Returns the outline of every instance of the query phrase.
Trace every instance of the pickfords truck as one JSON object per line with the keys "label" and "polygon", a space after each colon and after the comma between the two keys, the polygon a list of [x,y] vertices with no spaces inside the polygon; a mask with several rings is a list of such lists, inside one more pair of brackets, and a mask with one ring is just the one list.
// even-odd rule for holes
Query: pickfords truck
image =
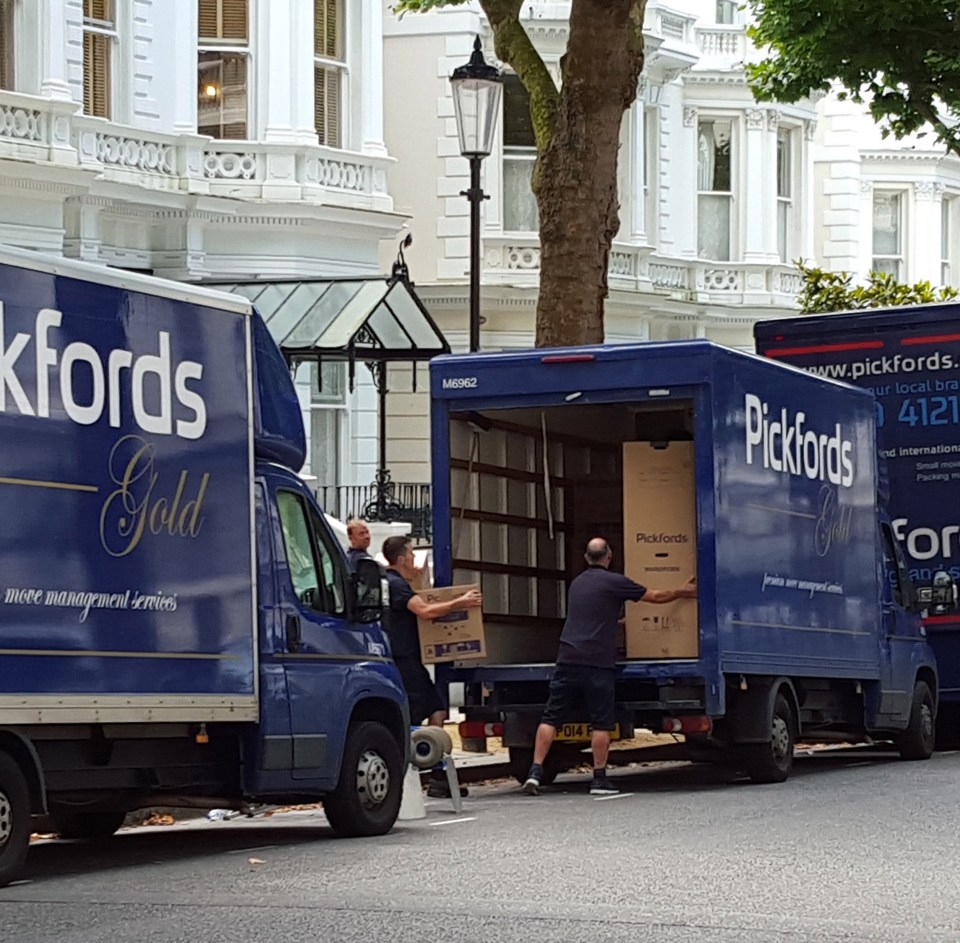
{"label": "pickfords truck", "polygon": [[128,811],[150,805],[248,809],[255,803],[322,801],[331,827],[345,836],[388,832],[396,819],[409,749],[409,720],[402,684],[380,627],[382,571],[371,559],[349,574],[341,548],[298,473],[305,456],[304,427],[289,369],[254,308],[236,295],[0,248],[0,885],[15,879],[24,864],[33,815],[47,814],[63,836],[104,837],[118,829]]}
{"label": "pickfords truck", "polygon": [[[756,352],[780,362],[793,364],[809,372],[869,389],[876,397],[879,450],[888,473],[891,526],[905,556],[911,578],[922,589],[960,579],[960,304],[947,303],[863,311],[762,322],[755,326]],[[937,659],[940,678],[937,737],[939,747],[960,746],[960,613],[955,608],[933,607],[923,621]]]}
{"label": "pickfords truck", "polygon": [[[757,782],[780,782],[789,775],[797,740],[891,740],[904,758],[930,757],[938,683],[936,663],[921,626],[920,604],[895,535],[878,497],[875,408],[871,394],[703,340],[438,357],[431,364],[435,575],[439,584],[483,584],[485,656],[438,665],[439,680],[463,687],[464,737],[502,736],[518,779],[526,776],[535,730],[547,697],[570,579],[583,569],[583,552],[589,537],[605,536],[627,575],[652,588],[675,588],[696,575],[699,598],[662,606],[629,603],[616,673],[617,737],[631,737],[637,727],[682,734],[698,758],[736,761]],[[546,780],[579,761],[589,731],[584,718],[570,717],[547,760]]]}

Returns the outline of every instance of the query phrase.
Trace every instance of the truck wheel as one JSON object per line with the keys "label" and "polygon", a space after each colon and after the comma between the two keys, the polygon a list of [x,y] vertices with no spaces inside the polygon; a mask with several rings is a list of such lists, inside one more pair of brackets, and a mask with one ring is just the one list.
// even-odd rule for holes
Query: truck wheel
{"label": "truck wheel", "polygon": [[[520,785],[526,781],[533,761],[533,749],[524,747],[509,747],[509,757],[511,773]],[[541,785],[549,786],[553,783],[557,775],[565,769],[563,765],[553,761],[553,755],[549,754],[544,765],[543,775],[541,779]]]}
{"label": "truck wheel", "polygon": [[417,728],[411,735],[412,752],[412,760],[415,766],[420,769],[429,769],[437,765],[442,759],[445,754],[450,754],[453,748],[451,736],[440,727],[428,727]]}
{"label": "truck wheel", "polygon": [[121,809],[107,809],[94,807],[88,810],[51,802],[49,812],[54,825],[61,838],[72,839],[103,840],[110,837],[122,826],[126,816],[126,811]]}
{"label": "truck wheel", "polygon": [[346,740],[339,780],[334,792],[325,797],[323,803],[326,816],[335,833],[342,837],[374,836],[388,833],[395,823],[400,807],[403,776],[401,748],[385,726],[373,721],[351,723]]}
{"label": "truck wheel", "polygon": [[935,720],[936,710],[932,693],[926,682],[918,680],[915,685],[909,723],[905,731],[897,737],[896,742],[901,758],[908,760],[929,759],[933,752],[935,741]]}
{"label": "truck wheel", "polygon": [[31,808],[27,783],[17,763],[6,754],[0,754],[0,888],[19,878],[24,864],[29,844]]}
{"label": "truck wheel", "polygon": [[780,783],[788,778],[792,769],[795,738],[795,723],[789,703],[782,693],[778,693],[774,705],[771,721],[771,738],[768,742],[744,744],[742,748],[742,757],[747,771],[753,783]]}

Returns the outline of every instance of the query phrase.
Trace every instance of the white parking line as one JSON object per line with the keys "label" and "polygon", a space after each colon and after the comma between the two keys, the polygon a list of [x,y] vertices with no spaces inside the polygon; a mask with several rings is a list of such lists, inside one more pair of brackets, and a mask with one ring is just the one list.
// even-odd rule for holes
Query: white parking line
{"label": "white parking line", "polygon": [[456,824],[475,821],[478,819],[475,815],[474,817],[458,818],[451,819],[430,823],[429,824],[434,827],[452,824]]}
{"label": "white parking line", "polygon": [[603,801],[626,798],[634,796],[636,794],[628,793],[618,793],[620,794],[608,795],[604,796],[592,797],[594,801]]}
{"label": "white parking line", "polygon": [[255,852],[261,852],[275,849],[280,846],[274,845],[272,846],[260,846],[249,848],[245,848],[237,849],[226,852],[227,855],[243,854],[247,854]]}

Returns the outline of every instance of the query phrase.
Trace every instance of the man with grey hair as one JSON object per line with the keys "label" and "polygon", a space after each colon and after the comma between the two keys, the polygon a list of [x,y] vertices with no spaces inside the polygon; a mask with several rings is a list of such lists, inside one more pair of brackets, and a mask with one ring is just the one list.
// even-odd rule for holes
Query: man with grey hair
{"label": "man with grey hair", "polygon": [[548,701],[536,734],[533,764],[521,790],[528,795],[539,795],[544,764],[559,725],[572,721],[582,699],[592,729],[591,740],[594,762],[594,776],[590,789],[590,795],[616,794],[619,790],[608,778],[606,768],[612,731],[616,725],[615,696],[615,670],[618,627],[625,602],[635,600],[662,605],[683,598],[696,598],[696,586],[693,578],[681,588],[672,590],[649,589],[621,574],[609,571],[613,553],[604,538],[596,537],[588,542],[585,555],[587,568],[569,584],[567,615],[561,636],[556,669],[550,684]]}

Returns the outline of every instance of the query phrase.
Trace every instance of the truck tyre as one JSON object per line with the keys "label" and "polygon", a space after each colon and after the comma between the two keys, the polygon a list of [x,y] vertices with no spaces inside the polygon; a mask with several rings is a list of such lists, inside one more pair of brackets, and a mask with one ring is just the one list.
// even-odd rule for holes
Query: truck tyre
{"label": "truck tyre", "polygon": [[444,755],[452,752],[453,747],[450,735],[443,729],[439,727],[423,727],[414,731],[411,736],[411,751],[413,764],[420,769],[429,769],[440,763]]}
{"label": "truck tyre", "polygon": [[57,831],[61,838],[70,839],[103,840],[110,837],[122,826],[126,816],[126,811],[121,809],[107,809],[94,807],[86,810],[81,807],[69,806],[50,802],[49,814]]}
{"label": "truck tyre", "polygon": [[[526,781],[533,761],[533,749],[525,747],[509,747],[509,758],[511,773],[520,785]],[[549,786],[555,781],[557,775],[566,768],[562,763],[558,763],[550,753],[544,764],[543,775],[540,780],[541,785]]]}
{"label": "truck tyre", "polygon": [[10,756],[0,753],[0,887],[6,886],[20,876],[26,857],[31,829],[31,810],[28,786],[19,766]]}
{"label": "truck tyre", "polygon": [[378,722],[362,721],[351,724],[347,735],[339,780],[334,792],[325,797],[323,803],[326,816],[335,833],[342,837],[355,837],[381,835],[387,833],[394,826],[400,807],[403,780],[402,756],[400,747],[387,728]]}
{"label": "truck tyre", "polygon": [[742,755],[745,767],[752,781],[759,784],[783,782],[788,778],[792,769],[795,738],[795,723],[792,710],[786,697],[782,693],[778,693],[775,699],[771,719],[771,740],[761,743],[751,743],[742,745]]}
{"label": "truck tyre", "polygon": [[933,695],[926,682],[919,680],[915,684],[912,705],[908,727],[897,737],[896,742],[901,758],[908,760],[921,760],[930,758],[933,752],[935,743],[935,722],[936,710]]}

